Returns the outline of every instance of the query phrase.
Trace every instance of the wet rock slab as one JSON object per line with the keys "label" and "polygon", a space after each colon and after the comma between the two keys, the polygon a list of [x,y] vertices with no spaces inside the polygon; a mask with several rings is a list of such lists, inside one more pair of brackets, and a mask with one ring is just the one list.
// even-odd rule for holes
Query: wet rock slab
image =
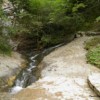
{"label": "wet rock slab", "polygon": [[95,92],[99,97],[100,95],[100,73],[91,73],[93,74],[89,75],[88,80],[90,86]]}

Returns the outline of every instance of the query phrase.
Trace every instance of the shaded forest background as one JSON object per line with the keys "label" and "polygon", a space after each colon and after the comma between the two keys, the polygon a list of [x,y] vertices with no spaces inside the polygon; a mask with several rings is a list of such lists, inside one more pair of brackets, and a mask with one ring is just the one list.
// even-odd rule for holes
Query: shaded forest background
{"label": "shaded forest background", "polygon": [[[17,49],[17,50],[21,51],[22,50],[41,50],[47,47],[49,47],[60,43],[65,42],[72,40],[75,36],[75,33],[78,31],[88,31],[86,30],[100,31],[100,1],[98,0],[9,0],[9,1],[11,4],[12,8],[10,12],[4,12],[6,11],[2,8],[3,2],[3,0],[0,0],[0,53],[9,54],[10,54],[13,48],[11,44],[10,43],[11,39],[13,41],[17,41],[18,44]],[[12,17],[12,18],[10,17],[11,15]]]}

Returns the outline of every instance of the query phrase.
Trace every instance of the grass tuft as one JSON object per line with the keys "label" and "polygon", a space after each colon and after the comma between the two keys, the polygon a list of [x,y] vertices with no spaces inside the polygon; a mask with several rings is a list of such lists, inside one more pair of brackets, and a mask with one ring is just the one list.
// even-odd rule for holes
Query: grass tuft
{"label": "grass tuft", "polygon": [[100,37],[96,37],[87,42],[86,43],[85,49],[89,51],[88,52],[86,55],[87,59],[88,62],[94,65],[95,65],[100,68]]}
{"label": "grass tuft", "polygon": [[95,65],[100,68],[100,46],[96,46],[98,47],[92,49],[88,51],[87,56],[86,54],[88,62],[90,62],[90,63]]}

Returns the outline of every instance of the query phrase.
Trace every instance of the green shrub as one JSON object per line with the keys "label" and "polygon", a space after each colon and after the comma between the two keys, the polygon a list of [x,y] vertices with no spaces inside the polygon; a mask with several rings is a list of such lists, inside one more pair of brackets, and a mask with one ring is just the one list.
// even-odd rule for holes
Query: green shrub
{"label": "green shrub", "polygon": [[87,59],[89,63],[90,61],[90,63],[95,65],[100,68],[100,46],[96,46],[98,47],[91,49],[93,50],[89,50],[89,52],[87,54]]}
{"label": "green shrub", "polygon": [[100,37],[96,37],[91,40],[87,42],[86,41],[85,49],[88,50],[89,50],[95,47],[100,44]]}
{"label": "green shrub", "polygon": [[7,39],[2,37],[0,37],[0,54],[9,55],[11,55],[11,50],[12,52],[11,47],[8,43]]}
{"label": "green shrub", "polygon": [[96,22],[100,22],[100,16],[96,18]]}
{"label": "green shrub", "polygon": [[96,37],[87,42],[86,43],[85,49],[89,51],[88,52],[86,55],[87,59],[88,62],[95,65],[100,68],[100,37]]}

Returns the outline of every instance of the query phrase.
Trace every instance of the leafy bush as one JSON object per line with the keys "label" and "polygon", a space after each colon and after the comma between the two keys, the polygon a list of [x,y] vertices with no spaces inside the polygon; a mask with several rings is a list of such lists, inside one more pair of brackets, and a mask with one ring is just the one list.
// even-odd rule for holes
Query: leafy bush
{"label": "leafy bush", "polygon": [[100,44],[100,37],[96,37],[90,40],[91,41],[86,42],[85,49],[88,50],[89,50],[95,47]]}
{"label": "leafy bush", "polygon": [[96,22],[100,22],[100,16],[96,18]]}
{"label": "leafy bush", "polygon": [[0,54],[9,55],[11,55],[11,50],[12,52],[11,48],[10,44],[9,46],[8,38],[10,38],[12,29],[12,26],[11,28],[9,24],[8,26],[9,22],[9,19],[7,15],[6,14],[5,12],[4,14],[4,10],[2,8],[3,0],[0,0]]}
{"label": "leafy bush", "polygon": [[89,63],[90,61],[90,63],[95,65],[100,68],[100,46],[96,46],[98,47],[94,48],[87,53],[87,59]]}
{"label": "leafy bush", "polygon": [[[75,3],[76,5],[72,2],[68,0],[32,0],[10,0],[12,3],[14,7],[14,12],[16,12],[14,16],[15,16],[16,22],[15,27],[19,28],[17,34],[24,37],[26,36],[30,37],[34,37],[32,39],[33,42],[36,38],[37,39],[35,43],[36,47],[43,45],[42,47],[46,47],[47,46],[52,45],[66,41],[65,40],[66,37],[66,40],[70,38],[66,36],[72,34],[74,35],[77,30],[80,29],[80,28],[84,22],[84,18],[83,18],[82,14],[78,13],[79,8],[80,9],[84,9],[85,7],[84,3]],[[72,9],[78,10],[73,12]]]}
{"label": "leafy bush", "polygon": [[0,37],[0,54],[9,55],[11,55],[11,50],[12,52],[11,47],[8,43],[7,39],[3,37]]}
{"label": "leafy bush", "polygon": [[[32,36],[31,41],[34,41],[35,43],[35,47],[40,47],[38,46],[44,47],[54,44],[52,45],[62,42],[62,40],[66,41],[71,37],[67,37],[67,35],[69,35],[73,34],[73,37],[77,31],[84,29],[86,30],[89,29],[95,20],[95,18],[98,22],[100,18],[97,16],[100,16],[100,4],[99,0],[8,0],[12,3],[14,10],[13,8],[14,15],[13,13],[14,18],[13,22],[14,26],[13,30],[14,29],[16,28],[16,32],[17,36],[27,38]],[[14,32],[14,30],[11,31]],[[30,45],[33,46],[33,45],[34,44]],[[27,42],[29,42],[28,40]]]}
{"label": "leafy bush", "polygon": [[88,52],[86,55],[87,59],[88,62],[95,65],[100,68],[100,37],[96,37],[87,42],[86,43],[85,49],[89,51]]}

